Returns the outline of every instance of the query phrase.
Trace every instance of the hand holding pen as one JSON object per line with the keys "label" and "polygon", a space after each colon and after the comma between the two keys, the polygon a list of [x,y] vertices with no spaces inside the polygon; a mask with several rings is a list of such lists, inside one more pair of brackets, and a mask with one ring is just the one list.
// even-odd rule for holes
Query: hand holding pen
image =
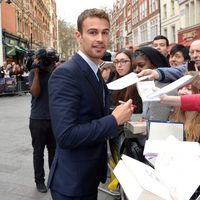
{"label": "hand holding pen", "polygon": [[[118,102],[121,104],[127,103],[124,101],[120,100]],[[132,105],[133,109],[136,109],[137,107],[137,105],[133,104]]]}
{"label": "hand holding pen", "polygon": [[118,125],[123,125],[125,122],[129,121],[132,115],[133,111],[134,107],[133,109],[132,101],[130,98],[129,100],[122,104],[118,106],[113,110],[112,115],[114,116],[116,120]]}

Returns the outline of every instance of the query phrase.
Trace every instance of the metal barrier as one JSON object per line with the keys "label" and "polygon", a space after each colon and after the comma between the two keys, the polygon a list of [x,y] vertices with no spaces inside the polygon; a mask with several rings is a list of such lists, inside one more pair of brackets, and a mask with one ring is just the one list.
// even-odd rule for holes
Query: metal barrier
{"label": "metal barrier", "polygon": [[16,94],[20,95],[24,94],[29,93],[29,89],[28,76],[23,76],[25,77],[10,77],[0,78],[0,96],[7,95],[18,95]]}

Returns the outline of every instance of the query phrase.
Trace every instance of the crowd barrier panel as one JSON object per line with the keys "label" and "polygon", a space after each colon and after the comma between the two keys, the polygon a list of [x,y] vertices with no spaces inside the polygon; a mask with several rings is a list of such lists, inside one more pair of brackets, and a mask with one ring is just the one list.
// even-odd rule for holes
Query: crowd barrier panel
{"label": "crowd barrier panel", "polygon": [[17,94],[21,95],[24,94],[29,93],[29,89],[28,76],[23,76],[25,77],[8,77],[0,78],[0,95],[12,95]]}

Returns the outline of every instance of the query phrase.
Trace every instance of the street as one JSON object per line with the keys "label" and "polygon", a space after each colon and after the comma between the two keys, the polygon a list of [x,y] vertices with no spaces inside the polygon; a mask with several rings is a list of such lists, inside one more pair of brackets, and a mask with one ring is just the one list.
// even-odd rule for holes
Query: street
{"label": "street", "polygon": [[[46,193],[39,193],[36,189],[33,174],[32,153],[31,138],[28,126],[29,121],[30,105],[31,95],[25,95],[23,96],[14,96],[0,97],[0,199],[3,200],[51,200],[50,192]],[[113,197],[102,192],[99,191],[98,200],[113,200]],[[45,151],[45,153],[46,182],[48,177],[47,154]],[[102,185],[102,187],[106,187],[106,185]]]}

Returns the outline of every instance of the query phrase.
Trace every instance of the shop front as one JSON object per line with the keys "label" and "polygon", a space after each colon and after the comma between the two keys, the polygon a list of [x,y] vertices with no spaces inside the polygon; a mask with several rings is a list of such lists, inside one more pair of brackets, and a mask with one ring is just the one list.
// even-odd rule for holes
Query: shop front
{"label": "shop front", "polygon": [[180,30],[178,33],[178,43],[188,47],[190,46],[192,42],[200,38],[200,25],[196,25],[198,26],[194,26]]}
{"label": "shop front", "polygon": [[28,49],[28,42],[25,40],[16,36],[11,34],[4,31],[3,34],[3,39],[4,53],[4,57],[7,62],[7,64],[14,62],[20,65],[24,64],[23,63],[23,60],[26,53]]}

